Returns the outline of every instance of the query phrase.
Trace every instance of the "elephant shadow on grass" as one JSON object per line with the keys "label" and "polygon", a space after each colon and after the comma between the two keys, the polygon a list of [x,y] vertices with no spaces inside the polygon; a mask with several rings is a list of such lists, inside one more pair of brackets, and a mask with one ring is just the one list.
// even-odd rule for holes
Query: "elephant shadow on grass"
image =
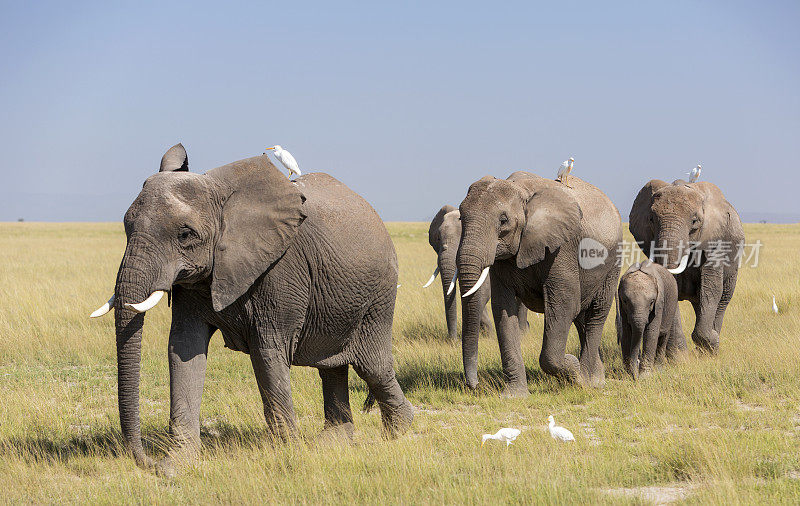
{"label": "elephant shadow on grass", "polygon": [[[420,363],[406,364],[397,371],[397,378],[401,387],[406,394],[428,390],[440,390],[464,393],[472,393],[465,383],[463,371],[459,369],[443,369],[439,367],[432,367],[428,364]],[[505,387],[504,375],[500,366],[491,366],[478,371],[479,384],[474,393],[481,396],[488,395],[499,395]],[[526,367],[526,375],[529,386],[534,385],[537,390],[544,390],[557,389],[562,382],[556,378],[546,375],[541,369]]]}
{"label": "elephant shadow on grass", "polygon": [[[0,440],[0,452],[7,456],[14,456],[28,463],[55,463],[66,464],[75,459],[90,457],[122,457],[128,455],[121,434],[118,430],[103,429],[71,436],[66,439],[39,434],[25,437]],[[225,422],[217,421],[212,424],[203,426],[201,433],[202,446],[206,449],[229,448],[233,446],[253,447],[271,441],[266,427],[252,427],[245,425],[236,425]],[[174,447],[174,441],[168,430],[152,428],[143,430],[143,443],[148,454],[155,457],[164,457],[167,453],[167,449]]]}

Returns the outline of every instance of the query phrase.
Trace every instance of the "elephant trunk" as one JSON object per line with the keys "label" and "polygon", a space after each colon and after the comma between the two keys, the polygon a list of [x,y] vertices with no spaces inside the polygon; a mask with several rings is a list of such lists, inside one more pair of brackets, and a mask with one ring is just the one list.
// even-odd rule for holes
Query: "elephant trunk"
{"label": "elephant trunk", "polygon": [[632,376],[634,380],[638,379],[641,360],[640,359],[641,351],[646,323],[630,321],[632,342],[629,344],[627,352],[623,358],[624,365],[627,372]]}
{"label": "elephant trunk", "polygon": [[668,224],[661,229],[655,242],[656,249],[651,254],[651,260],[664,266],[671,270],[672,273],[678,274],[685,269],[689,251],[689,240],[688,231],[683,230],[684,226],[680,225],[671,226]]}
{"label": "elephant trunk", "polygon": [[141,357],[142,333],[145,315],[132,309],[128,304],[143,301],[151,294],[150,286],[153,280],[147,269],[141,268],[147,262],[135,253],[135,249],[129,245],[121,264],[117,277],[114,300],[118,374],[118,403],[122,435],[126,445],[132,453],[137,464],[142,467],[151,467],[154,462],[146,455],[142,444],[139,405],[139,392]]}
{"label": "elephant trunk", "polygon": [[448,294],[451,282],[454,280],[456,269],[456,263],[455,256],[443,254],[439,256],[439,267],[442,286],[446,320],[449,338],[453,340],[457,339],[457,306],[458,290],[454,289]]}
{"label": "elephant trunk", "polygon": [[125,270],[121,269],[120,274],[121,281],[117,285],[115,293],[115,316],[118,370],[118,397],[120,421],[122,433],[125,443],[132,453],[138,465],[145,467],[151,462],[145,454],[142,444],[139,408],[139,390],[142,334],[144,315],[136,312],[123,306],[123,300],[142,300],[148,295],[138,285],[124,280],[127,276]]}
{"label": "elephant trunk", "polygon": [[[477,292],[462,299],[462,356],[466,381],[467,385],[472,389],[476,388],[478,383],[477,372],[478,345],[481,317],[485,301]],[[488,268],[494,261],[494,255],[487,255],[480,249],[463,245],[466,243],[462,238],[462,246],[459,250],[457,259],[459,283],[462,293],[467,294],[479,281],[484,270]]]}

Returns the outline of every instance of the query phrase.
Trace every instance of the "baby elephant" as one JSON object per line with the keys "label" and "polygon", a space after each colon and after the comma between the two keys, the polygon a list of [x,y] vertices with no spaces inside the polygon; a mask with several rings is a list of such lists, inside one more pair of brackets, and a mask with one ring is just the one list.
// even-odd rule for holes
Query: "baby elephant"
{"label": "baby elephant", "polygon": [[662,363],[665,357],[672,358],[687,347],[682,329],[679,309],[677,284],[673,275],[664,267],[646,260],[643,264],[633,264],[620,280],[617,302],[618,312],[616,321],[618,341],[621,346],[624,365],[627,371],[636,379],[640,376],[645,377],[650,373],[655,363]]}

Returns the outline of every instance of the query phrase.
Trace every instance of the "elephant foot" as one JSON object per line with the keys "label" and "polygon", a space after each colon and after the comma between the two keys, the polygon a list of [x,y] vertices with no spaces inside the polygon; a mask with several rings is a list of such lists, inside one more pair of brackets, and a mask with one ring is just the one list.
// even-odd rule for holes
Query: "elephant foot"
{"label": "elephant foot", "polygon": [[168,456],[154,464],[154,468],[157,475],[161,477],[168,478],[175,478],[178,474],[174,463],[172,459]]}
{"label": "elephant foot", "polygon": [[545,373],[549,375],[555,376],[561,380],[571,383],[582,383],[580,362],[577,357],[571,354],[565,354],[562,360],[544,355],[540,356],[540,366]]}
{"label": "elephant foot", "polygon": [[605,385],[605,370],[604,365],[598,354],[598,355],[594,360],[588,359],[581,365],[580,384],[587,387],[596,388],[603,388]]}
{"label": "elephant foot", "polygon": [[692,339],[700,351],[705,354],[713,355],[717,354],[719,346],[719,334],[714,330],[700,332],[696,328],[691,335]]}
{"label": "elephant foot", "polygon": [[668,362],[679,363],[686,361],[689,356],[689,351],[685,348],[669,349],[669,347],[666,351],[666,358]]}
{"label": "elephant foot", "polygon": [[351,422],[333,424],[326,422],[324,428],[317,437],[317,442],[324,444],[339,443],[344,442],[348,444],[352,442],[354,430],[354,424]]}
{"label": "elephant foot", "polygon": [[500,394],[500,398],[526,398],[530,396],[527,383],[522,384],[522,383],[516,384],[518,383],[513,384],[509,383],[510,384],[506,384],[503,390]]}
{"label": "elephant foot", "polygon": [[381,405],[381,413],[383,424],[383,436],[387,439],[393,439],[407,432],[411,426],[414,416],[414,408],[406,398],[402,404],[396,408],[385,408]]}

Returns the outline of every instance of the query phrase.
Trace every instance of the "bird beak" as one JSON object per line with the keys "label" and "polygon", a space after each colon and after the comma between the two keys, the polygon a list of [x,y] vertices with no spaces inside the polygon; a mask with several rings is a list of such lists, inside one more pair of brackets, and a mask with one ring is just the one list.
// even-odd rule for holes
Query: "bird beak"
{"label": "bird beak", "polygon": [[273,150],[276,148],[272,147],[268,147],[270,148],[266,148],[266,150]]}
{"label": "bird beak", "polygon": [[481,444],[482,448],[484,446],[485,442],[485,440],[483,440]]}

